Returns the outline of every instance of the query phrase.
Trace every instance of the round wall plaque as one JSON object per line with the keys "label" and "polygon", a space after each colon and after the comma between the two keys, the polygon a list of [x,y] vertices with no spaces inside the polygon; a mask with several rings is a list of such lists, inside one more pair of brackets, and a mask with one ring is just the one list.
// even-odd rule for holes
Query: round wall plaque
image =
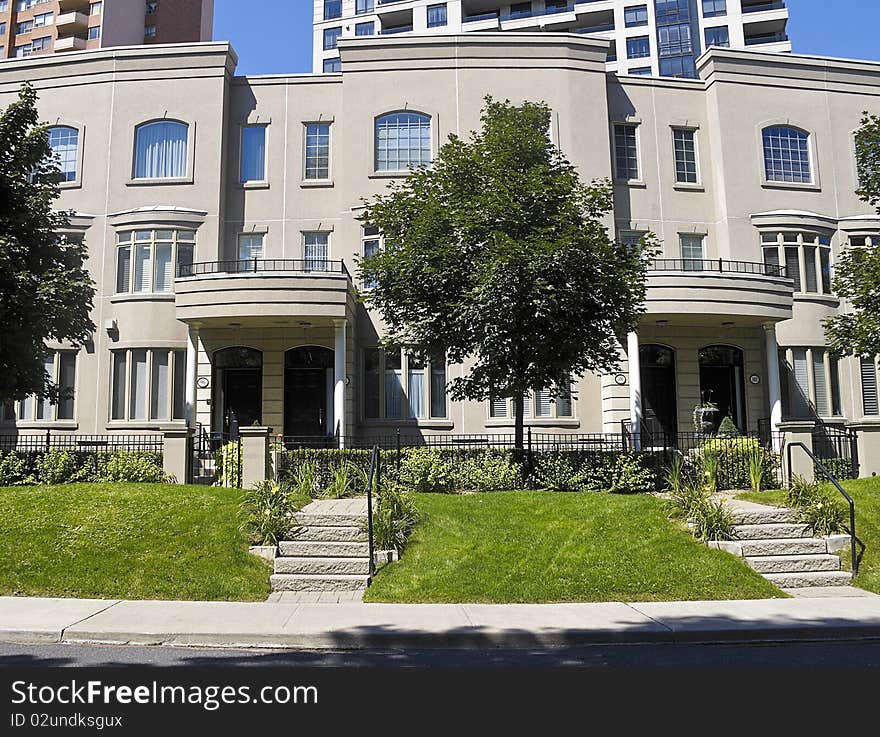
{"label": "round wall plaque", "polygon": [[620,386],[626,385],[627,381],[627,376],[623,374],[617,374],[615,377],[615,383]]}
{"label": "round wall plaque", "polygon": [[760,384],[761,382],[761,378],[760,376],[756,374],[752,374],[749,379],[751,384],[756,385]]}
{"label": "round wall plaque", "polygon": [[204,389],[208,388],[209,384],[209,379],[206,377],[200,377],[197,381],[197,385],[199,389]]}

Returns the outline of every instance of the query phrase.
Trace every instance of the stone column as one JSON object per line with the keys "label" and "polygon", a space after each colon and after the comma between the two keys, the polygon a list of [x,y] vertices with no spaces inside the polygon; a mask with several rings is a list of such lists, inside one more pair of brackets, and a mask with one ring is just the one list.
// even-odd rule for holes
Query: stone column
{"label": "stone column", "polygon": [[197,410],[197,392],[198,358],[200,323],[189,325],[186,356],[185,410],[187,426],[192,428],[196,426]]}
{"label": "stone column", "polygon": [[347,321],[343,319],[334,320],[335,332],[334,373],[334,387],[333,418],[334,427],[330,428],[334,433],[337,429],[341,444],[343,444],[346,433],[345,418],[346,357],[346,333]]}
{"label": "stone column", "polygon": [[270,438],[273,428],[252,426],[240,428],[241,454],[242,469],[241,474],[241,482],[242,488],[249,489],[259,482],[273,477],[270,460]]}
{"label": "stone column", "polygon": [[[789,447],[802,442],[812,453],[812,435],[815,425],[813,420],[781,422],[779,429],[784,435],[785,442],[782,451],[784,478],[786,484],[790,485],[793,476],[799,476],[809,481],[813,481],[815,477],[813,460],[800,446],[792,447],[789,453]],[[789,466],[789,454],[792,458]]]}
{"label": "stone column", "polygon": [[880,475],[880,419],[866,420],[848,425],[849,428],[857,432],[857,443],[859,470],[859,478],[867,478]]}
{"label": "stone column", "polygon": [[770,418],[770,430],[773,435],[773,443],[775,451],[780,452],[780,441],[777,436],[782,419],[782,408],[781,385],[779,368],[778,345],[776,335],[776,327],[774,323],[764,323],[765,348],[767,365],[767,387]]}
{"label": "stone column", "polygon": [[630,419],[634,445],[634,449],[641,450],[641,440],[640,436],[642,420],[642,394],[640,370],[639,342],[637,332],[630,332],[627,337],[627,343],[630,395]]}
{"label": "stone column", "polygon": [[190,428],[175,428],[164,430],[163,461],[163,468],[165,473],[174,477],[179,484],[191,483],[192,478],[190,472],[192,459],[189,441],[194,431]]}

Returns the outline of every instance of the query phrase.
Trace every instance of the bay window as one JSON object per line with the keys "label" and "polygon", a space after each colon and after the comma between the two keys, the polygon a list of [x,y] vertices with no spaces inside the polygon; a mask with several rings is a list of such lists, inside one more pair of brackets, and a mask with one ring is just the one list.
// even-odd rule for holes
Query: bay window
{"label": "bay window", "polygon": [[111,420],[132,422],[156,420],[164,421],[185,419],[185,369],[186,352],[181,350],[134,348],[132,349],[112,351]]}
{"label": "bay window", "polygon": [[795,292],[831,295],[831,236],[813,233],[785,231],[781,232],[762,233],[761,238],[764,262],[768,266],[785,268],[786,276],[794,281]]}
{"label": "bay window", "polygon": [[156,230],[123,231],[117,234],[117,242],[116,293],[154,293],[171,292],[177,263],[177,273],[183,273],[193,264],[195,240],[195,232],[188,230]]}
{"label": "bay window", "polygon": [[446,377],[445,358],[441,355],[426,357],[401,350],[387,350],[376,347],[364,349],[363,375],[364,379],[363,404],[364,417],[368,420],[419,420],[442,419],[447,418]]}

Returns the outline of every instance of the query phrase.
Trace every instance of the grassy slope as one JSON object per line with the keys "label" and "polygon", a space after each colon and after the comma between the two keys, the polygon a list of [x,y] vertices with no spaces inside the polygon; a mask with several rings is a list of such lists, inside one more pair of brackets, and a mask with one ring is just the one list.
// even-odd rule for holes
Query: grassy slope
{"label": "grassy slope", "polygon": [[[841,484],[853,498],[856,512],[856,530],[858,538],[865,544],[866,548],[861,561],[859,575],[854,582],[857,586],[876,593],[880,593],[880,477],[850,481],[845,481]],[[786,501],[785,491],[757,494],[750,493],[739,496],[741,498],[773,505],[784,505]],[[848,569],[850,565],[849,549],[842,554],[844,564]]]}
{"label": "grassy slope", "polygon": [[249,554],[246,538],[239,530],[238,506],[243,491],[199,486],[132,484],[76,484],[50,487],[0,488],[0,594],[142,599],[263,600],[268,594],[268,566],[261,560]]}
{"label": "grassy slope", "polygon": [[651,496],[619,496],[593,493],[513,492],[462,496],[418,495],[416,500],[425,517],[400,562],[382,569],[365,596],[368,601],[409,602],[492,602],[623,601],[765,598],[781,595],[777,589],[732,556],[698,544],[682,526],[668,520],[661,501]]}

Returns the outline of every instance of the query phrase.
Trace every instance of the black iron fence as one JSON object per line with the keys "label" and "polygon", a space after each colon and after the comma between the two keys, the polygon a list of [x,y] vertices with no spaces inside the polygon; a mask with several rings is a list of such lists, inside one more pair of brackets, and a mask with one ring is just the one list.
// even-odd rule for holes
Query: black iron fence
{"label": "black iron fence", "polygon": [[218,274],[241,274],[271,272],[294,273],[338,274],[350,276],[349,272],[343,261],[339,260],[313,259],[243,259],[210,262],[182,263],[178,265],[177,276],[181,278],[196,276]]}
{"label": "black iron fence", "polygon": [[204,485],[213,485],[240,489],[243,480],[242,447],[238,432],[234,427],[232,432],[209,432],[200,424],[190,440],[190,455],[191,459],[188,483]]}
{"label": "black iron fence", "polygon": [[720,259],[657,258],[648,264],[648,271],[687,271],[738,274],[786,278],[787,274],[785,266],[757,262],[735,261]]}
{"label": "black iron fence", "polygon": [[47,431],[42,433],[0,435],[0,451],[25,453],[34,452],[47,452],[54,449],[75,451],[98,452],[114,452],[118,451],[163,453],[164,439],[162,434],[116,435],[85,435]]}
{"label": "black iron fence", "polygon": [[859,477],[859,464],[857,435],[855,431],[841,427],[821,424],[816,426],[812,434],[812,452],[822,465],[838,479],[853,479]]}

